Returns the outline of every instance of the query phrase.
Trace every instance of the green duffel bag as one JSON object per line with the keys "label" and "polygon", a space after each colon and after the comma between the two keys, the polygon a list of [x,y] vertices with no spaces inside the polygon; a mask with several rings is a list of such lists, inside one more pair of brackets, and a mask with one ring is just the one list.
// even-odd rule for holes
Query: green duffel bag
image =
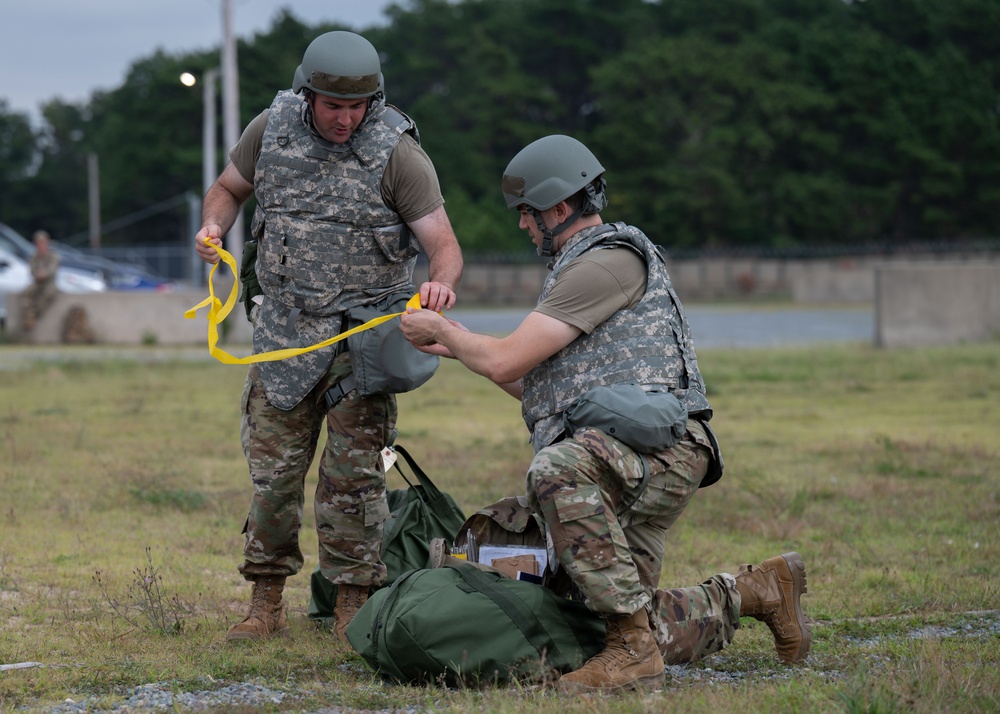
{"label": "green duffel bag", "polygon": [[[413,484],[396,460],[394,466],[408,484],[409,488],[388,490],[387,497],[390,515],[384,526],[381,559],[387,569],[387,586],[406,571],[425,567],[428,562],[430,540],[443,537],[450,544],[466,520],[463,512],[451,495],[438,489],[409,453],[401,446],[395,445],[393,450],[404,458],[417,483]],[[307,615],[321,624],[332,626],[337,592],[337,586],[324,577],[317,566],[311,577],[311,595]]]}
{"label": "green duffel bag", "polygon": [[579,602],[566,599],[541,586],[480,570],[468,563],[439,568],[410,571],[399,577],[391,587],[375,591],[349,624],[345,633],[352,647],[379,673],[396,682],[445,684],[449,686],[475,686],[517,679],[538,681],[554,673],[572,671],[604,648],[604,621]]}

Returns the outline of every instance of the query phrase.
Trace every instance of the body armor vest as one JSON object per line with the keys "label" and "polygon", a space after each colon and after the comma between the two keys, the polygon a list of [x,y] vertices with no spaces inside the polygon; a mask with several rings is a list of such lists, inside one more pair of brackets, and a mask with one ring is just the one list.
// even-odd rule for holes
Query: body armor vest
{"label": "body armor vest", "polygon": [[559,352],[529,372],[522,380],[522,414],[532,435],[532,443],[536,452],[555,441],[564,430],[563,411],[575,400],[592,387],[622,383],[635,383],[647,389],[670,390],[687,409],[689,416],[706,421],[711,418],[711,408],[706,398],[704,381],[700,373],[688,325],[661,256],[649,239],[637,228],[618,223],[584,229],[573,237],[560,252],[543,287],[540,301],[548,295],[562,270],[572,261],[589,250],[624,247],[634,250],[645,259],[648,275],[646,292],[634,309],[622,308],[588,335],[582,334]]}
{"label": "body armor vest", "polygon": [[311,108],[302,96],[285,91],[279,92],[271,106],[254,177],[255,192],[258,202],[251,231],[258,242],[256,272],[264,294],[288,307],[318,316],[334,315],[359,302],[359,294],[376,295],[410,283],[418,249],[398,214],[383,203],[380,185],[390,155],[405,131],[417,137],[414,123],[395,107],[374,103],[348,143],[339,146],[318,136],[312,127]]}

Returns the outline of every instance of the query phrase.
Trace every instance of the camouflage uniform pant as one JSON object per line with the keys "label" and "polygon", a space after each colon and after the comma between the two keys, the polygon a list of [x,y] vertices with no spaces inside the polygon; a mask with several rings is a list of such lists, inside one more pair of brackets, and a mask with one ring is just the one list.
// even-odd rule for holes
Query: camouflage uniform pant
{"label": "camouflage uniform pant", "polygon": [[[543,517],[555,556],[573,581],[591,609],[600,614],[631,614],[644,607],[650,610],[658,641],[668,642],[675,655],[695,659],[727,645],[738,623],[739,599],[735,586],[719,575],[698,587],[657,591],[663,560],[665,534],[678,518],[698,488],[713,455],[707,434],[697,422],[692,421],[683,440],[670,449],[644,457],[599,429],[579,429],[573,437],[544,448],[535,455],[527,475],[530,505]],[[640,489],[645,467],[650,471],[646,489]]]}
{"label": "camouflage uniform pant", "polygon": [[731,643],[739,626],[740,597],[736,589],[734,576],[721,572],[697,586],[665,590],[656,590],[651,607],[651,627],[665,664],[681,664],[693,662],[723,649]]}
{"label": "camouflage uniform pant", "polygon": [[58,294],[54,277],[34,282],[27,287],[21,296],[21,326],[24,331],[29,331],[33,329],[40,318],[45,313],[55,300]]}
{"label": "camouflage uniform pant", "polygon": [[316,451],[321,429],[325,420],[328,438],[319,463],[319,478],[314,504],[319,544],[319,563],[322,574],[335,584],[383,585],[387,572],[380,558],[383,526],[389,514],[384,473],[380,453],[388,443],[396,424],[397,408],[394,395],[362,397],[354,390],[329,411],[323,398],[324,392],[350,372],[349,354],[338,355],[327,374],[300,403],[287,412],[269,404],[256,365],[250,367],[244,392],[241,437],[254,490],[245,528],[244,562],[239,568],[245,577],[269,574],[292,576],[304,567],[299,537],[303,511],[305,479]]}

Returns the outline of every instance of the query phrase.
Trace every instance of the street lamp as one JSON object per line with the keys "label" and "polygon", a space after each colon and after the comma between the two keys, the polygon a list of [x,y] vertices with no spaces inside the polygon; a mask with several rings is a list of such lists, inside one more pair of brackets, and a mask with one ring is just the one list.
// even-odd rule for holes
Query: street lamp
{"label": "street lamp", "polygon": [[[220,75],[218,67],[206,70],[202,79],[203,85],[203,126],[202,137],[203,159],[203,196],[217,179],[216,156],[216,85]],[[188,72],[184,72],[180,77],[180,81],[186,86],[194,86],[198,81],[196,76]]]}
{"label": "street lamp", "polygon": [[[202,159],[203,188],[202,197],[206,194],[217,178],[216,149],[216,116],[216,85],[220,76],[220,70],[216,68],[211,68],[206,70],[202,78],[203,88]],[[189,72],[185,72],[180,75],[180,83],[190,87],[195,85],[198,80],[196,76]],[[201,283],[197,278],[204,270],[199,270],[200,260],[195,251],[192,264],[192,276],[196,282]]]}

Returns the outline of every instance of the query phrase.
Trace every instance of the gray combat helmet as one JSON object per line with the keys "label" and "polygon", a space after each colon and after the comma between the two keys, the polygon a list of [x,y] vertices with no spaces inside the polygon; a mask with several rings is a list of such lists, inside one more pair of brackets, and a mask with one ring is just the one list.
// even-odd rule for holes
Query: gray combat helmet
{"label": "gray combat helmet", "polygon": [[381,73],[379,54],[369,41],[357,34],[345,31],[332,31],[319,36],[310,43],[303,56],[302,62],[295,71],[293,79],[293,91],[297,93],[304,89],[331,97],[349,99],[370,97],[383,93],[383,78]]}
{"label": "gray combat helmet", "polygon": [[[521,150],[509,163],[502,178],[502,189],[508,209],[527,206],[543,236],[543,240],[538,252],[545,257],[551,255],[552,239],[583,215],[598,213],[607,205],[605,191],[604,168],[589,149],[576,139],[563,135],[550,135],[533,142]],[[578,209],[565,221],[552,229],[546,228],[537,212],[547,210],[580,191],[585,189],[586,199],[582,207]]]}

